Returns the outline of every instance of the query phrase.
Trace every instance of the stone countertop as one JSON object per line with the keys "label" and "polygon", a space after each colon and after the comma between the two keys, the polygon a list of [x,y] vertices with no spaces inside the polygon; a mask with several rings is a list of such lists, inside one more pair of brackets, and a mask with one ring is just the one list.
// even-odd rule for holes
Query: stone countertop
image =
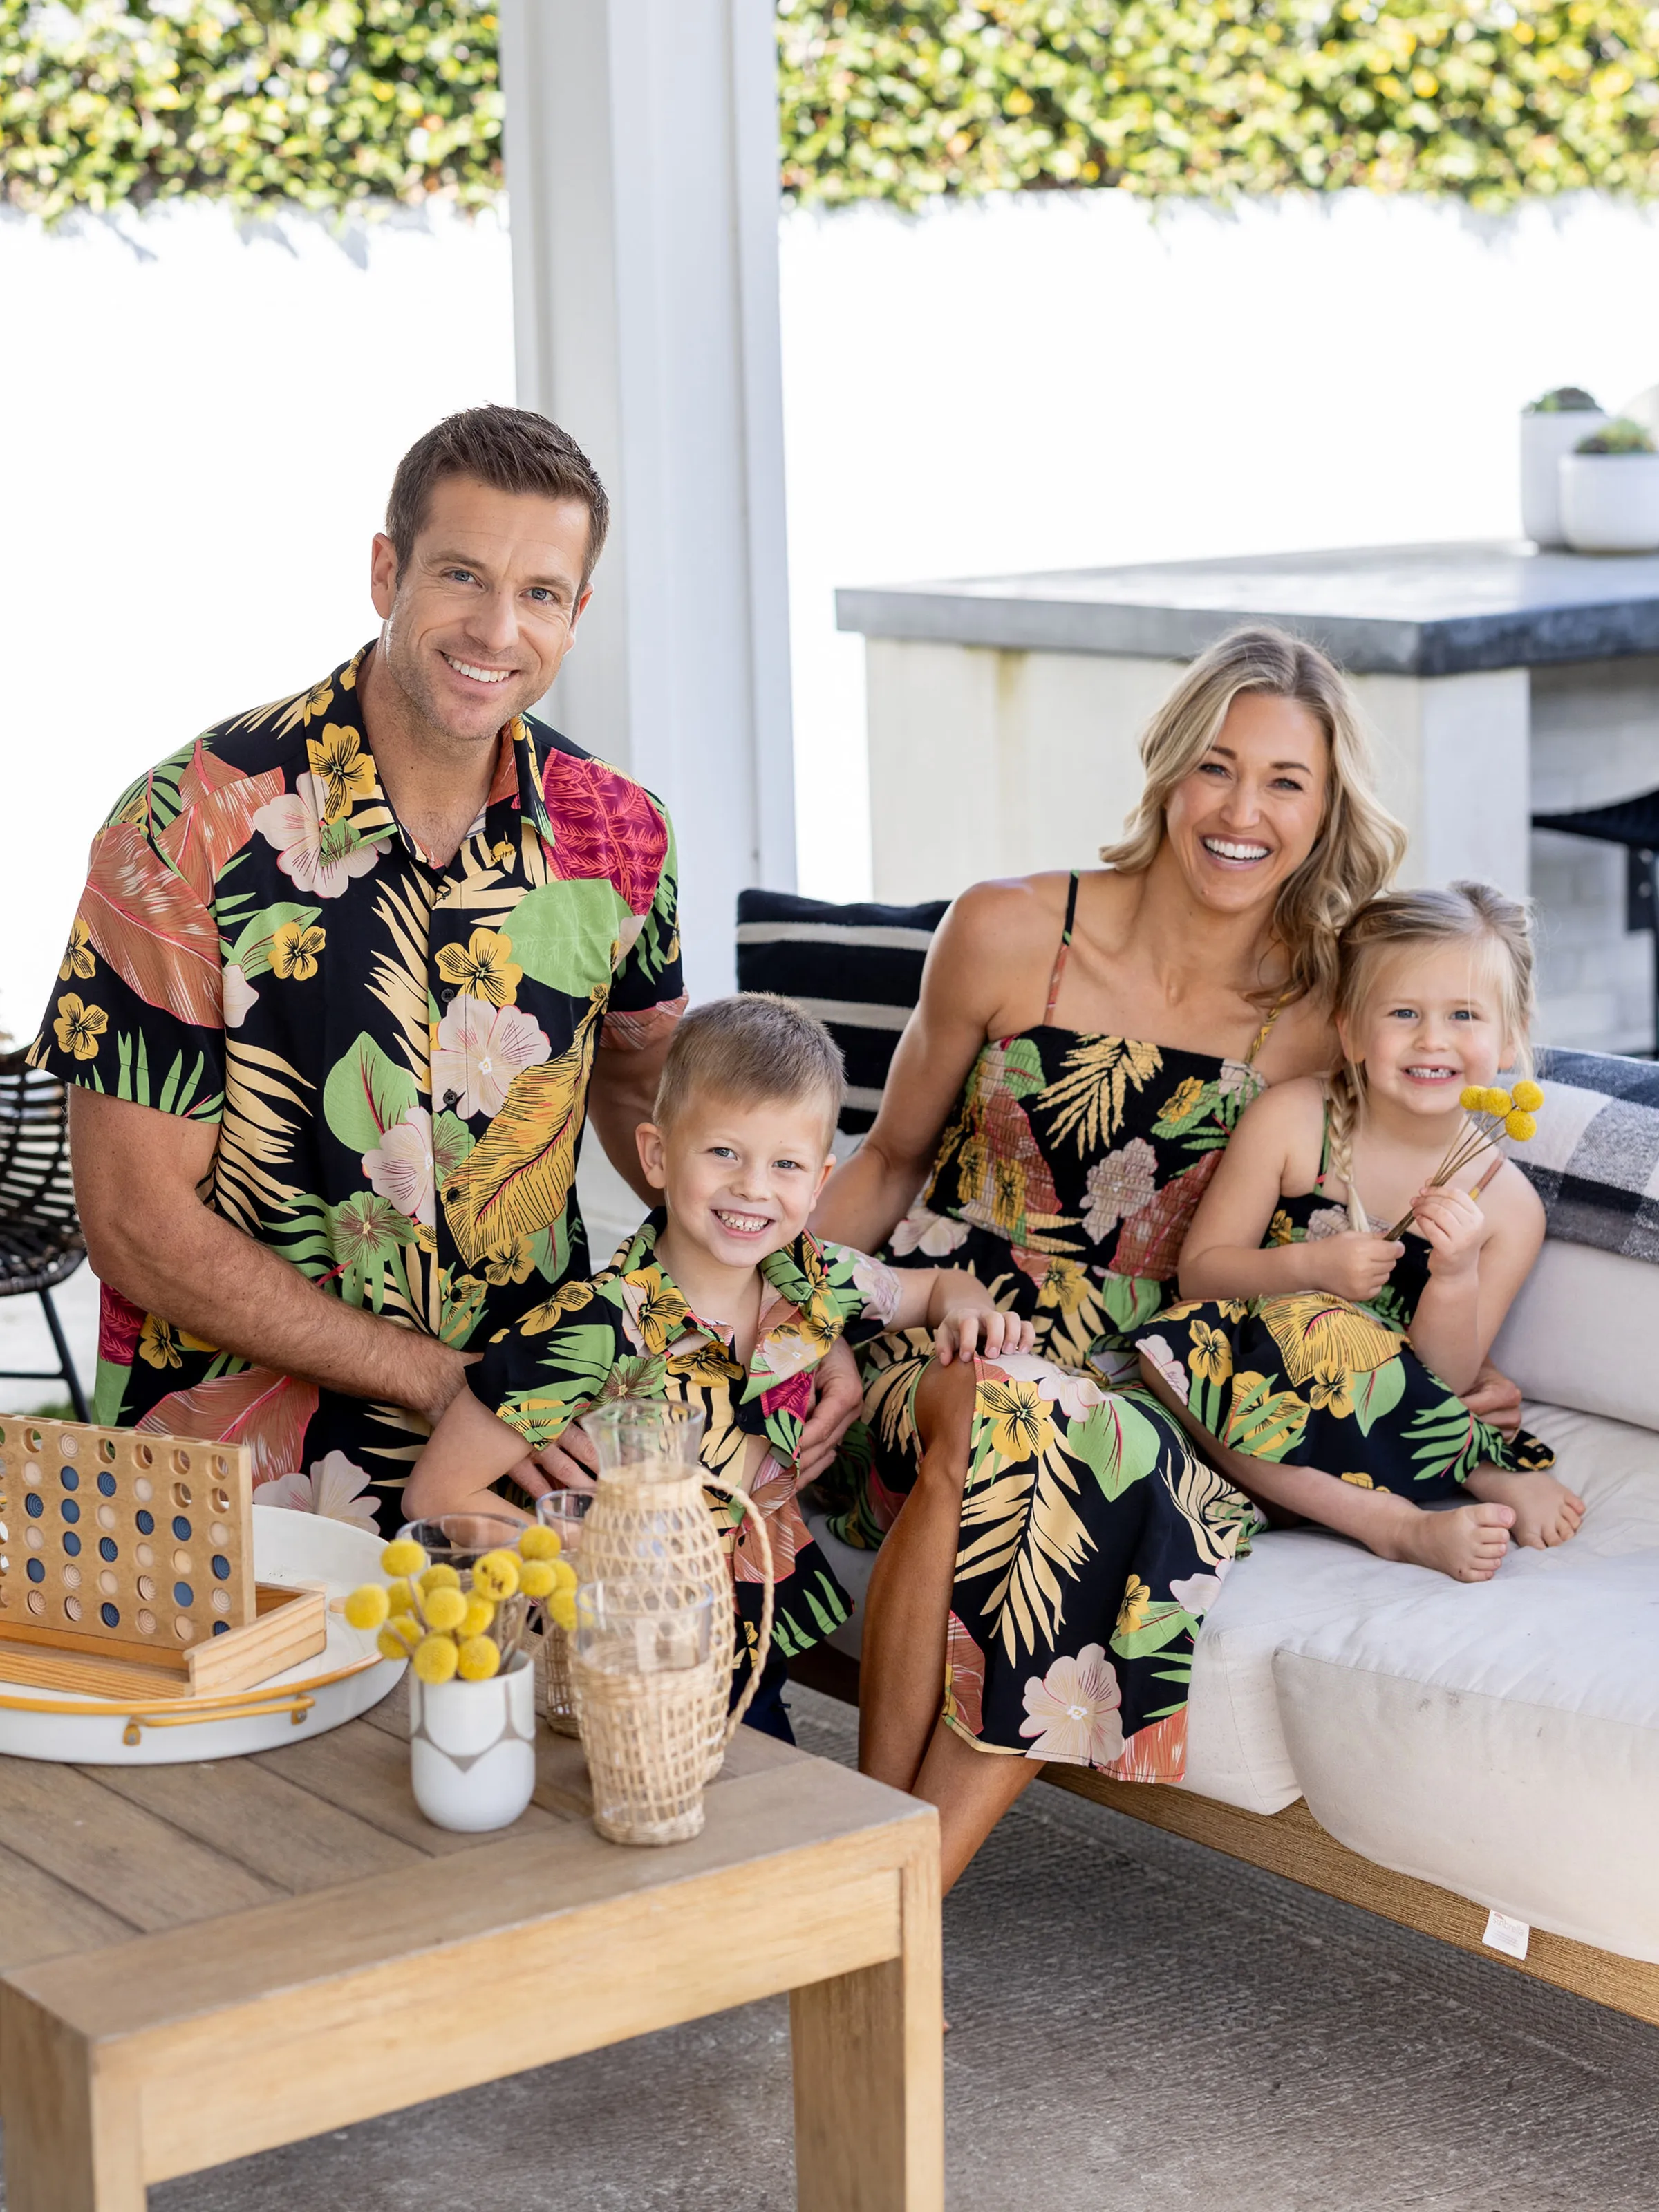
{"label": "stone countertop", "polygon": [[1462,543],[1316,551],[839,590],[837,627],[871,637],[946,642],[988,648],[1187,659],[1238,623],[1255,618],[1278,623],[1317,641],[1352,672],[1430,676],[1659,653],[1659,556],[1588,556],[1538,550],[1521,543]]}

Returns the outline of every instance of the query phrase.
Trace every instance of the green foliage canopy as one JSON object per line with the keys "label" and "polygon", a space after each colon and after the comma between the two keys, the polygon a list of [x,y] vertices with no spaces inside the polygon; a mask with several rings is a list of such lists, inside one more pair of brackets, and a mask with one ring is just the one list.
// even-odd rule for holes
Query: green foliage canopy
{"label": "green foliage canopy", "polygon": [[[779,1],[782,181],[795,199],[825,204],[880,198],[915,209],[939,196],[1018,188],[1113,185],[1146,195],[1226,196],[1295,188],[1434,191],[1502,209],[1523,198],[1591,187],[1644,198],[1659,194],[1659,7],[1637,0],[1073,0]],[[246,210],[285,204],[333,211],[438,195],[476,207],[501,190],[501,110],[494,7],[468,0],[0,0],[0,181],[9,203],[49,216],[187,195],[219,197]]]}

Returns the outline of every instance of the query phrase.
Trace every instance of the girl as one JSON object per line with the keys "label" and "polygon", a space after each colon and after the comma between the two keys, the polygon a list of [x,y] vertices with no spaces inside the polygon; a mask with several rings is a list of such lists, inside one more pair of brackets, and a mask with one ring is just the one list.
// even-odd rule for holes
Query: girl
{"label": "girl", "polygon": [[[1144,1376],[1237,1484],[1258,1498],[1356,1538],[1382,1557],[1432,1566],[1466,1582],[1490,1578],[1509,1543],[1554,1546],[1577,1533],[1583,1504],[1547,1473],[1553,1452],[1522,1431],[1510,1442],[1461,1403],[1543,1240],[1544,1209],[1516,1166],[1488,1152],[1439,1189],[1428,1182],[1468,1123],[1459,1095],[1525,1059],[1532,1001],[1532,950],[1527,910],[1487,885],[1467,883],[1375,897],[1342,932],[1334,1016],[1346,1065],[1328,1082],[1305,1078],[1272,1087],[1247,1109],[1194,1218],[1179,1265],[1182,1303],[1135,1332]],[[1389,1241],[1386,1224],[1413,1213],[1404,1243]],[[1478,1502],[1437,1512],[1423,1508],[1463,1494]]]}

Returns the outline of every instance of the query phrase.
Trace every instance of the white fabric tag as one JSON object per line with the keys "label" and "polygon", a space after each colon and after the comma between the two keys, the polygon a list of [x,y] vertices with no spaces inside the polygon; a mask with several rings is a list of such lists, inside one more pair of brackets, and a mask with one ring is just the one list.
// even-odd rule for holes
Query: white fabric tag
{"label": "white fabric tag", "polygon": [[1518,1960],[1524,1960],[1528,1954],[1530,1929],[1528,1923],[1493,1910],[1490,1911],[1483,1940],[1485,1944]]}

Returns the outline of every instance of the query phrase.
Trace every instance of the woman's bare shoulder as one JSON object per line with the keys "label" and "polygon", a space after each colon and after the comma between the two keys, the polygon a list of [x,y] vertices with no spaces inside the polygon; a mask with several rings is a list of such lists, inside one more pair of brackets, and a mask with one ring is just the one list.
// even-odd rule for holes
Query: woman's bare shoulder
{"label": "woman's bare shoulder", "polygon": [[949,958],[1022,965],[1035,955],[1057,948],[1063,926],[1068,877],[1057,872],[1020,878],[987,880],[970,886],[954,900],[942,921],[936,940],[940,954]]}

